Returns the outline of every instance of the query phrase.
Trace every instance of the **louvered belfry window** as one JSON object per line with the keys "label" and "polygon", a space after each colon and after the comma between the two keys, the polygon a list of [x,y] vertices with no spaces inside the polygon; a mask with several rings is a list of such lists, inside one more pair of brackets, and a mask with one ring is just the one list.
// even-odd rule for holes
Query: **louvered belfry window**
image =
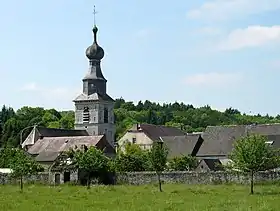
{"label": "louvered belfry window", "polygon": [[83,111],[83,121],[84,123],[88,123],[90,119],[89,108],[87,107],[85,107]]}
{"label": "louvered belfry window", "polygon": [[108,116],[109,118],[108,109],[109,108],[104,108],[104,123],[108,123],[108,118],[109,120]]}

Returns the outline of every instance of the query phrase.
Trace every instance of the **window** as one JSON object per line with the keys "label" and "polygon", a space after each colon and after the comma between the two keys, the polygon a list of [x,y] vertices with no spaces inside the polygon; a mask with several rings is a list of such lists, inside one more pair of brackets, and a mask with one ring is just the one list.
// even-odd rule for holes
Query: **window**
{"label": "window", "polygon": [[104,108],[104,123],[108,123],[108,108]]}
{"label": "window", "polygon": [[96,86],[94,84],[90,84],[90,88],[93,94],[94,93],[96,92]]}
{"label": "window", "polygon": [[95,118],[94,116],[93,121],[96,122],[96,117]]}
{"label": "window", "polygon": [[136,138],[132,138],[132,143],[135,144],[136,142]]}
{"label": "window", "polygon": [[83,114],[83,121],[84,123],[88,123],[89,121],[90,116],[89,113],[89,108],[88,107],[84,107]]}

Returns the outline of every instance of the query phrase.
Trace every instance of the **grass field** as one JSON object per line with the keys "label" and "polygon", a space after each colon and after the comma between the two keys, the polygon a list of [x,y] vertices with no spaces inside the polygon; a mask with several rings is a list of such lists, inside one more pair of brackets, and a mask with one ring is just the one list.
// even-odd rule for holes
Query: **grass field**
{"label": "grass field", "polygon": [[203,185],[199,186],[189,185],[169,185],[167,184],[163,186],[164,193],[158,192],[157,186],[153,185],[145,186],[96,186],[88,190],[84,187],[74,186],[66,186],[53,187],[34,185],[25,186],[22,194],[19,190],[19,186],[0,185],[0,210],[7,211],[11,210],[18,211],[52,211],[54,210],[61,211],[65,210],[70,211],[96,211],[101,210],[124,211],[128,210],[133,211],[141,210],[145,211],[152,210],[170,210],[174,211],[179,210],[185,211],[194,210],[204,211],[211,210],[222,210],[226,211],[243,210],[261,210],[265,211],[280,210],[280,185],[272,185],[256,186],[255,191],[255,195],[249,195],[249,186],[226,185],[208,186]]}

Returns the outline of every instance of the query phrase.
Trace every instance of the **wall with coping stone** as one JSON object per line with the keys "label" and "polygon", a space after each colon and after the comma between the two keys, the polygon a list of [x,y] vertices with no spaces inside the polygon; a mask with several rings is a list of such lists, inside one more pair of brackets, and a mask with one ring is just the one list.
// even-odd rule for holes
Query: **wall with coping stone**
{"label": "wall with coping stone", "polygon": [[[250,175],[238,172],[164,172],[161,176],[161,180],[165,183],[197,184],[223,184],[227,183],[248,184],[250,180]],[[116,184],[141,185],[146,184],[157,183],[158,179],[155,172],[131,172],[129,173],[120,173],[116,174]],[[23,178],[24,183],[54,184],[55,180],[55,174],[58,172],[52,172],[51,176],[48,172],[44,172],[36,175],[29,176]],[[280,181],[280,171],[267,171],[265,172],[259,172],[254,175],[255,182]],[[14,184],[18,183],[18,180],[11,178],[9,174],[0,173],[0,184]],[[78,178],[77,172],[72,172],[70,176],[70,182],[77,182]],[[60,176],[60,184],[63,184],[63,173],[58,173]]]}
{"label": "wall with coping stone", "polygon": [[[231,183],[244,184],[248,184],[250,180],[250,175],[239,172],[164,172],[161,176],[161,180],[165,183],[170,183],[193,184],[220,184]],[[141,185],[145,184],[158,183],[158,178],[155,172],[132,172],[130,173],[124,173],[116,175],[116,183],[119,184]],[[255,182],[275,181],[280,180],[280,171],[277,172],[273,171],[269,171],[265,172],[259,172],[255,174],[254,178]]]}

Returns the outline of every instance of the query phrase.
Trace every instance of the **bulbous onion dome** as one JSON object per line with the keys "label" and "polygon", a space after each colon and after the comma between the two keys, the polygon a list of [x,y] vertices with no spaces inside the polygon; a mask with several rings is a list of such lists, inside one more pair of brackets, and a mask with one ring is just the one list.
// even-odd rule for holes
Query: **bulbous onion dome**
{"label": "bulbous onion dome", "polygon": [[88,59],[93,60],[101,60],[104,56],[104,52],[103,48],[98,45],[97,42],[97,35],[98,29],[95,25],[93,29],[93,31],[92,29],[94,36],[94,40],[93,44],[86,49],[86,55]]}

